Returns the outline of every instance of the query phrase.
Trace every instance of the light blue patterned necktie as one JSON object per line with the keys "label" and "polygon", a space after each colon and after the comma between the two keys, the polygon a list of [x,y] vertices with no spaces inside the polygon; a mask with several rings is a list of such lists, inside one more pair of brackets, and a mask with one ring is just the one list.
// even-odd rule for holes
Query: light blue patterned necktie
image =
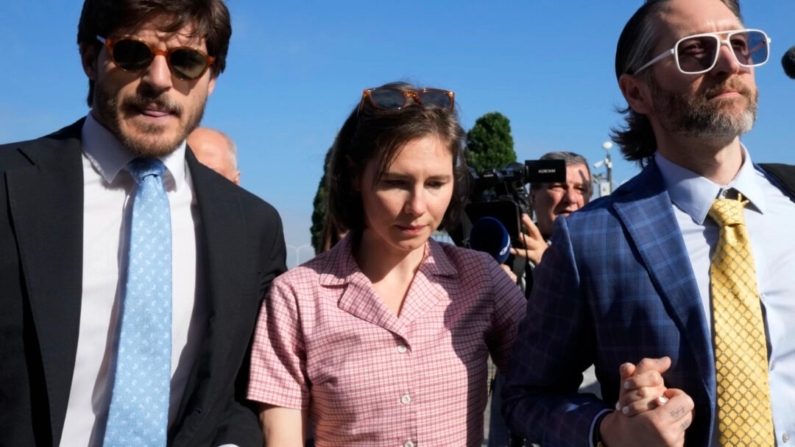
{"label": "light blue patterned necktie", "polygon": [[120,308],[120,329],[115,376],[104,441],[104,447],[123,447],[128,446],[165,447],[167,440],[168,411],[170,396],[171,349],[172,264],[171,223],[169,202],[164,189],[162,175],[166,168],[160,160],[139,159],[129,162],[128,168],[138,185],[134,200],[129,235],[127,279]]}

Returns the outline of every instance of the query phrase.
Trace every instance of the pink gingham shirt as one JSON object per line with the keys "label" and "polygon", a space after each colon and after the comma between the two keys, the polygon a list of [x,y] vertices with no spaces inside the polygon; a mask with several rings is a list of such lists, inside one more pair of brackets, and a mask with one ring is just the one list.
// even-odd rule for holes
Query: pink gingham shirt
{"label": "pink gingham shirt", "polygon": [[359,269],[351,253],[351,237],[347,237],[333,249],[277,278],[264,302],[255,334],[248,397],[253,400],[286,408],[309,409],[317,446],[479,446],[483,439],[483,415],[487,400],[487,359],[490,353],[499,369],[506,370],[517,327],[525,313],[526,301],[521,291],[488,255],[429,240],[423,261],[406,296],[399,318],[394,315],[376,294],[369,279]]}

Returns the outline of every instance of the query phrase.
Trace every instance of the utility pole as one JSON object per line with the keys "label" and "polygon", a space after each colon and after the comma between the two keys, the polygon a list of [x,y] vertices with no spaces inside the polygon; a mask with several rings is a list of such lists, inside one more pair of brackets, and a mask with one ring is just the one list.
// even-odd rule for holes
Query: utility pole
{"label": "utility pole", "polygon": [[598,169],[603,165],[605,166],[606,174],[606,181],[602,181],[605,177],[604,174],[599,173],[594,175],[594,183],[599,187],[600,197],[608,195],[612,193],[612,163],[611,156],[609,151],[614,144],[610,141],[606,141],[602,144],[602,148],[607,152],[605,158],[593,164],[594,168]]}

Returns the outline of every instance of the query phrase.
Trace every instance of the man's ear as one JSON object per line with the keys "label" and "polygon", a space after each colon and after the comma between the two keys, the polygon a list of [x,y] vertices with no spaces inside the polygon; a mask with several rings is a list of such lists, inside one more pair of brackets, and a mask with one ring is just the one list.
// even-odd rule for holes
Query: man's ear
{"label": "man's ear", "polygon": [[79,50],[81,57],[81,62],[85,73],[90,80],[96,81],[98,70],[98,54],[102,47],[93,42],[91,43],[81,43],[79,46]]}
{"label": "man's ear", "polygon": [[645,115],[649,115],[653,110],[650,91],[647,82],[637,76],[626,74],[622,74],[619,79],[619,86],[622,93],[629,106],[634,112]]}
{"label": "man's ear", "polygon": [[214,89],[216,81],[218,76],[217,74],[211,73],[210,75],[210,79],[208,85],[208,91],[207,96],[209,97],[212,93]]}

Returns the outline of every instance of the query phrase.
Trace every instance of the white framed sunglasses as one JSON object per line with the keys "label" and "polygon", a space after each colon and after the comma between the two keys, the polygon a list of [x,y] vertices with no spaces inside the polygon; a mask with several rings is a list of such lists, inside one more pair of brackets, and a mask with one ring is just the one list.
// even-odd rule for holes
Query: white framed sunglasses
{"label": "white framed sunglasses", "polygon": [[[721,47],[724,43],[729,47],[740,65],[746,67],[753,67],[762,65],[769,60],[771,39],[763,31],[754,29],[745,29],[736,31],[703,33],[685,37],[677,41],[673,48],[657,56],[634,72],[636,75],[664,58],[670,56],[674,56],[678,70],[685,74],[699,74],[707,72],[713,69],[717,62]],[[720,35],[725,35],[726,39],[720,39]]]}

